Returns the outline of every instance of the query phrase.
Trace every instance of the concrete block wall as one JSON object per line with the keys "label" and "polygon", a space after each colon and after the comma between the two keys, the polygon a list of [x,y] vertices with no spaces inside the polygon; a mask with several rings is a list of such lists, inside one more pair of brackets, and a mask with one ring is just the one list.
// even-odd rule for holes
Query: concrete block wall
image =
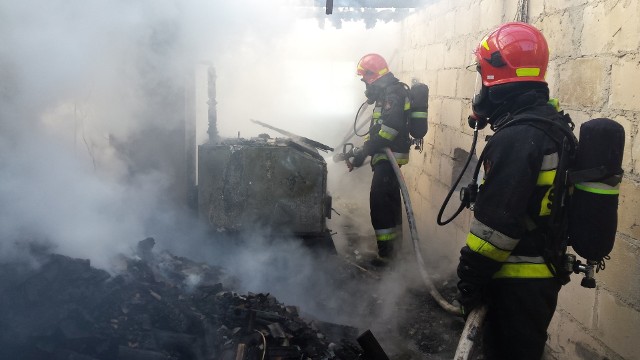
{"label": "concrete block wall", "polygon": [[[625,173],[621,188],[618,231],[615,245],[605,270],[596,274],[597,289],[585,289],[580,286],[581,275],[573,275],[572,280],[561,292],[558,308],[549,330],[550,334],[545,359],[640,359],[640,294],[640,80],[640,0],[528,0],[528,21],[543,31],[550,45],[550,62],[547,77],[552,96],[558,98],[563,109],[571,114],[577,128],[590,118],[608,117],[622,124],[626,132],[626,140],[623,166]],[[438,226],[435,219],[472,142],[472,130],[466,125],[476,74],[465,67],[473,62],[471,51],[485,34],[501,23],[515,20],[518,2],[513,0],[477,0],[459,1],[437,0],[431,2],[403,22],[398,53],[391,68],[405,83],[416,77],[430,86],[429,113],[430,127],[422,154],[413,150],[410,164],[403,171],[410,190],[424,257],[438,273],[450,274],[455,271],[459,250],[464,244],[471,215],[468,209],[447,226]],[[457,189],[441,220],[446,220],[459,205]],[[484,148],[484,136],[492,132],[487,129],[480,132],[477,154]]]}

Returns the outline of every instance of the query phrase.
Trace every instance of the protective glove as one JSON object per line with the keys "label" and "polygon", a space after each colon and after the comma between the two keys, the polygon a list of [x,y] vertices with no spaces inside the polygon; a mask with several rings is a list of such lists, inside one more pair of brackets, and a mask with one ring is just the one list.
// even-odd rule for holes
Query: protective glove
{"label": "protective glove", "polygon": [[367,156],[361,148],[354,148],[351,152],[353,155],[353,160],[348,161],[347,164],[348,167],[350,172],[355,168],[359,167],[363,165],[364,161]]}
{"label": "protective glove", "polygon": [[333,155],[333,161],[337,163],[338,162],[344,161],[346,158],[346,154],[342,153],[337,153]]}
{"label": "protective glove", "polygon": [[466,319],[473,309],[481,305],[484,301],[484,295],[483,297],[484,289],[477,285],[460,280],[457,285],[459,292],[456,299],[460,305],[463,316]]}
{"label": "protective glove", "polygon": [[460,261],[457,268],[457,274],[460,280],[457,285],[459,292],[457,300],[461,305],[462,312],[465,319],[474,308],[484,302],[486,285],[490,282],[493,274],[501,267],[501,263],[474,252],[468,246],[464,246],[461,250]]}

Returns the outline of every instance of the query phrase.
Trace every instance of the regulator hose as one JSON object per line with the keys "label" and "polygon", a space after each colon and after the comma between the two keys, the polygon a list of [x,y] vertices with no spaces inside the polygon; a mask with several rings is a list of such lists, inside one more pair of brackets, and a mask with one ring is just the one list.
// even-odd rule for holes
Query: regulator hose
{"label": "regulator hose", "polygon": [[407,187],[395,157],[389,148],[385,146],[384,150],[388,159],[391,164],[396,175],[399,183],[406,212],[415,254],[421,276],[430,294],[444,310],[452,314],[460,316],[462,315],[461,309],[447,302],[435,287],[426,269],[426,267],[419,248],[419,240],[415,220]]}
{"label": "regulator hose", "polygon": [[358,134],[358,130],[362,128],[366,123],[361,124],[361,126],[357,128],[357,124],[358,118],[362,111],[363,107],[367,106],[369,105],[367,101],[366,101],[361,104],[361,105],[358,110],[354,119],[353,128],[353,134],[359,137],[363,137],[367,135],[368,133],[369,132],[362,134]]}
{"label": "regulator hose", "polygon": [[[369,124],[372,117],[372,114],[367,117],[362,117],[362,115],[368,106],[369,104],[365,101],[359,108],[354,119],[353,128],[348,131],[343,138],[341,142],[333,148],[339,148],[350,141],[354,136],[362,137],[368,134],[368,132],[363,134],[358,134],[358,132],[368,124]],[[358,123],[359,119],[362,122]]]}
{"label": "regulator hose", "polygon": [[[443,226],[449,223],[455,219],[462,211],[467,205],[462,201],[460,205],[456,212],[448,219],[442,222],[442,218],[444,211],[448,204],[452,195],[462,178],[475,152],[477,142],[478,132],[478,122],[476,121],[473,134],[473,139],[470,151],[463,168],[455,181],[452,185],[441,207],[437,216],[437,225]],[[474,177],[472,181],[473,183],[477,183],[477,177],[479,172],[479,168],[481,161],[479,160],[476,168],[474,172]]]}

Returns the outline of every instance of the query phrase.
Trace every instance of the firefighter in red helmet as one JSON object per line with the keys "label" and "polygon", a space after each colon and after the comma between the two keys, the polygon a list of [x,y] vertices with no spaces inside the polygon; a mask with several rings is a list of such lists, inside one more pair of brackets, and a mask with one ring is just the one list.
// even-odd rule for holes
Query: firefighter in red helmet
{"label": "firefighter in red helmet", "polygon": [[477,72],[476,92],[472,100],[473,116],[469,119],[481,128],[488,123],[494,131],[479,159],[484,169],[484,177],[478,192],[466,244],[461,250],[457,269],[459,294],[458,299],[465,315],[483,302],[488,306],[484,339],[487,359],[541,359],[547,338],[547,329],[554,313],[560,288],[568,279],[568,275],[562,272],[561,259],[566,248],[558,244],[549,220],[554,199],[554,182],[567,132],[561,128],[571,129],[573,124],[568,116],[558,111],[549,98],[549,90],[545,78],[549,55],[547,42],[539,30],[526,23],[512,22],[501,25],[481,40],[474,52]]}
{"label": "firefighter in red helmet", "polygon": [[370,192],[370,210],[371,222],[375,233],[378,252],[378,257],[371,262],[375,265],[386,265],[394,256],[397,251],[396,239],[399,235],[402,223],[400,188],[396,175],[383,149],[387,146],[394,154],[397,164],[401,166],[408,163],[409,157],[410,141],[406,118],[406,112],[409,108],[408,89],[389,70],[387,63],[383,57],[377,54],[367,54],[360,59],[357,65],[357,74],[365,84],[365,93],[368,104],[375,104],[368,134],[362,147],[352,150],[353,160],[347,162],[350,172],[355,167],[362,166],[366,157],[371,156],[370,162],[373,174]]}

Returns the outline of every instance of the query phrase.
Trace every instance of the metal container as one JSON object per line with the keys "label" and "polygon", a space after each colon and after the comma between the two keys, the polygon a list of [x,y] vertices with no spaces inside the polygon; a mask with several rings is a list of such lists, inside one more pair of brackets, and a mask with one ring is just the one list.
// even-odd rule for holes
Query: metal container
{"label": "metal container", "polygon": [[207,143],[198,147],[198,212],[210,225],[215,231],[268,231],[272,234],[291,234],[307,238],[330,238],[329,231],[326,227],[326,220],[331,215],[331,198],[327,192],[327,165],[324,159],[315,148],[287,139],[262,137],[249,139],[225,139],[215,144]]}

